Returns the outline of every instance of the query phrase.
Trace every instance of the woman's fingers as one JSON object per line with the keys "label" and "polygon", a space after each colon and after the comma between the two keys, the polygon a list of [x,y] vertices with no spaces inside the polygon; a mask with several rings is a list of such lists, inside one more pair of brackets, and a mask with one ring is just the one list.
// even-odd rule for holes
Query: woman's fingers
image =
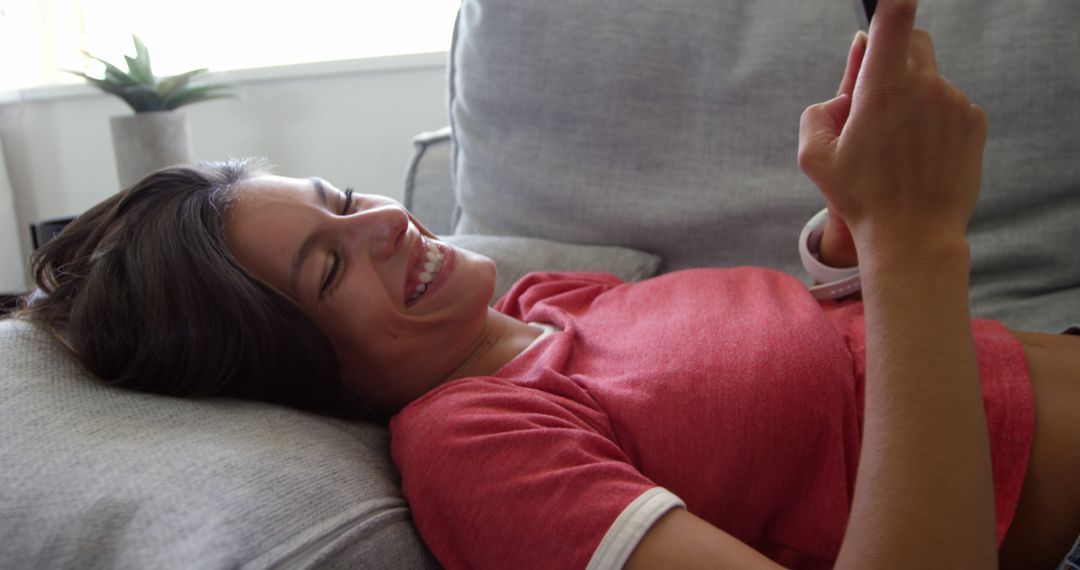
{"label": "woman's fingers", "polygon": [[838,90],[837,95],[846,94],[853,97],[855,84],[862,65],[867,45],[867,37],[866,33],[860,30],[856,34],[849,51],[844,77]]}
{"label": "woman's fingers", "polygon": [[802,114],[800,121],[798,161],[801,169],[821,187],[828,184],[824,178],[828,175],[829,166],[836,151],[836,141],[851,110],[851,97],[841,94],[832,100],[807,107]]}
{"label": "woman's fingers", "polygon": [[933,41],[927,32],[914,28],[916,0],[880,0],[868,39],[856,37],[848,54],[848,62],[837,98],[807,108],[800,121],[799,166],[822,191],[831,210],[853,235],[865,240],[885,239],[899,243],[916,235],[955,236],[964,232],[979,191],[986,126],[985,114],[939,72]]}
{"label": "woman's fingers", "polygon": [[908,69],[911,38],[913,30],[917,4],[916,0],[881,0],[878,4],[870,29],[867,48],[859,80],[863,89],[874,91],[891,91],[903,85]]}
{"label": "woman's fingers", "polygon": [[910,63],[913,68],[918,70],[937,73],[938,69],[933,41],[930,35],[924,30],[915,28],[912,32],[910,43]]}

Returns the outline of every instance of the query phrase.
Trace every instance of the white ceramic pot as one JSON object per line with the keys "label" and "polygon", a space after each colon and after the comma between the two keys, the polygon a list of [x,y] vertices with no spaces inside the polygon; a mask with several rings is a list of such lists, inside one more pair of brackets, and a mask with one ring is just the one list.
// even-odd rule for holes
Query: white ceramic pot
{"label": "white ceramic pot", "polygon": [[122,188],[127,188],[155,170],[168,166],[193,162],[193,152],[190,138],[190,129],[186,115],[179,110],[140,113],[112,117],[110,122],[119,179]]}

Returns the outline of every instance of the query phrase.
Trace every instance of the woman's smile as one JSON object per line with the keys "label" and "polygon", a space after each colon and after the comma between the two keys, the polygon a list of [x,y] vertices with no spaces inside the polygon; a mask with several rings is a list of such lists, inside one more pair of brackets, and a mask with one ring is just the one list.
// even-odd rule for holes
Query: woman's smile
{"label": "woman's smile", "polygon": [[453,268],[454,254],[452,248],[443,243],[421,236],[417,247],[412,256],[414,261],[410,264],[411,269],[406,277],[405,293],[405,304],[407,308],[411,307],[432,295],[434,291],[438,290],[448,278]]}

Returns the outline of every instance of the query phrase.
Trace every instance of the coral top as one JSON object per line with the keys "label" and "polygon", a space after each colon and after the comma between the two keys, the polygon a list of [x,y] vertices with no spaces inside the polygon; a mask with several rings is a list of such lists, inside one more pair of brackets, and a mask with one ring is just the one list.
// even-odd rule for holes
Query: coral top
{"label": "coral top", "polygon": [[[860,450],[864,375],[862,303],[816,302],[798,280],[786,274],[759,268],[685,270],[637,283],[624,283],[606,274],[532,274],[519,281],[496,308],[524,321],[553,323],[558,329],[489,377],[461,379],[441,385],[403,409],[391,422],[393,457],[418,530],[441,563],[448,568],[557,568],[620,567],[652,523],[670,509],[682,506],[788,568],[829,568],[838,553],[849,511]],[[1012,520],[1025,474],[1034,428],[1034,404],[1023,348],[997,321],[973,322],[991,444],[999,546]]]}

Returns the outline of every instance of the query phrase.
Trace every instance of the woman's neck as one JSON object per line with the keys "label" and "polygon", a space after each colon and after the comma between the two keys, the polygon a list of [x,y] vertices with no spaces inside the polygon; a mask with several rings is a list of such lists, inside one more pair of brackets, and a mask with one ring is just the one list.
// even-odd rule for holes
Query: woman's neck
{"label": "woman's neck", "polygon": [[450,375],[446,381],[469,377],[490,376],[520,354],[540,335],[542,331],[519,320],[489,308],[484,327],[473,344],[473,348],[459,366]]}

